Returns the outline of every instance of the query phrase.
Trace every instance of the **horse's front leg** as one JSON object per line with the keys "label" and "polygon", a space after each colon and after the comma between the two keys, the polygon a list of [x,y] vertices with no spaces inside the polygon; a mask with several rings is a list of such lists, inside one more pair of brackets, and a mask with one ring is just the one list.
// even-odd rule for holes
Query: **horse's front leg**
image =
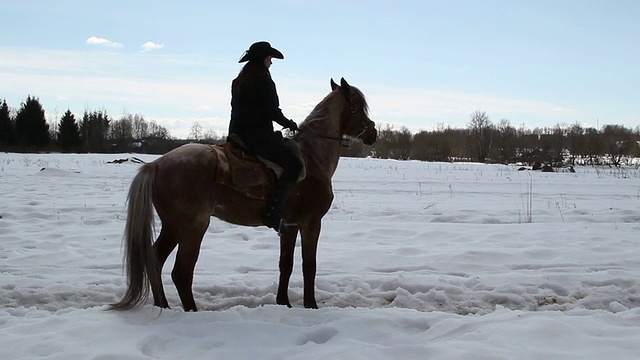
{"label": "horse's front leg", "polygon": [[316,309],[318,308],[315,297],[315,280],[317,264],[316,262],[317,248],[319,236],[321,228],[321,221],[319,218],[318,220],[310,223],[308,227],[301,229],[301,237],[303,266],[304,298],[304,304],[305,308],[311,308]]}
{"label": "horse's front leg", "polygon": [[281,229],[280,244],[280,251],[279,268],[280,272],[278,289],[276,299],[277,305],[285,305],[290,308],[292,307],[288,294],[289,281],[293,270],[294,254],[296,240],[298,232],[297,226],[285,226]]}

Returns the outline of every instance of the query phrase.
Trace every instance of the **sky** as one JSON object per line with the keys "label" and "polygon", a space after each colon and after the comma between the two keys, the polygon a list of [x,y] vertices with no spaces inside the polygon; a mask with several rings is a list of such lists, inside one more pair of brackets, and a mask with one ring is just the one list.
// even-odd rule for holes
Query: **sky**
{"label": "sky", "polygon": [[300,123],[330,90],[330,80],[343,78],[364,92],[369,101],[372,119],[381,125],[405,126],[413,132],[431,130],[439,126],[466,127],[474,110],[485,111],[494,124],[505,118],[514,126],[545,127],[577,123],[598,128],[605,124],[618,124],[633,128],[640,124],[640,46],[639,2],[634,0],[438,1],[353,1],[344,0],[224,1],[191,1],[179,4],[173,1],[13,1],[1,0],[2,16],[0,31],[0,97],[16,110],[29,95],[38,97],[51,121],[59,119],[68,108],[79,118],[85,110],[104,110],[115,120],[125,114],[139,114],[166,127],[174,137],[186,137],[195,122],[221,136],[226,133],[230,110],[230,84],[242,67],[237,60],[253,42],[265,40],[284,53],[285,60],[275,60],[271,70],[285,115]]}

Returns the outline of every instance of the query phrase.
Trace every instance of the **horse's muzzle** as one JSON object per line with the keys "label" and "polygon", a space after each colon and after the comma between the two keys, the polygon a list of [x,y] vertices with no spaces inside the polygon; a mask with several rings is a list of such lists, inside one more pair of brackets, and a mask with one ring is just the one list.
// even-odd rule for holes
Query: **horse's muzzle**
{"label": "horse's muzzle", "polygon": [[375,128],[371,128],[360,137],[364,144],[367,145],[371,145],[375,143],[377,139],[377,131]]}

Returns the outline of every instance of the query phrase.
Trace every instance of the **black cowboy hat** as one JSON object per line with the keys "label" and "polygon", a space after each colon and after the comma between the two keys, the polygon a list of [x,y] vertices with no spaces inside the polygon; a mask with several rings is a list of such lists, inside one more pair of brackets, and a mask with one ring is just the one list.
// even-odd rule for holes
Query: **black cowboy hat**
{"label": "black cowboy hat", "polygon": [[284,55],[278,50],[272,47],[268,42],[264,41],[253,43],[248,50],[244,52],[243,56],[240,58],[239,63],[245,62],[251,60],[262,60],[268,56],[271,56],[278,59],[284,59]]}

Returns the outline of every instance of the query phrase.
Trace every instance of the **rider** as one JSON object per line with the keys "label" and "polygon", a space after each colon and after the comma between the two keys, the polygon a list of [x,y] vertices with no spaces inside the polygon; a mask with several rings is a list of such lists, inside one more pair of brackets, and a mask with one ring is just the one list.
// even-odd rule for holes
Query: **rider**
{"label": "rider", "polygon": [[283,168],[283,173],[277,183],[275,193],[263,214],[263,221],[265,225],[279,232],[285,205],[300,175],[303,166],[299,158],[285,146],[282,134],[274,131],[273,120],[283,127],[294,131],[298,129],[297,124],[284,116],[279,106],[279,101],[275,84],[271,77],[269,70],[272,58],[284,59],[283,54],[265,41],[253,43],[238,62],[247,62],[242,69],[237,77],[232,83],[231,116],[229,128],[229,134],[236,134],[254,153],[279,165]]}

